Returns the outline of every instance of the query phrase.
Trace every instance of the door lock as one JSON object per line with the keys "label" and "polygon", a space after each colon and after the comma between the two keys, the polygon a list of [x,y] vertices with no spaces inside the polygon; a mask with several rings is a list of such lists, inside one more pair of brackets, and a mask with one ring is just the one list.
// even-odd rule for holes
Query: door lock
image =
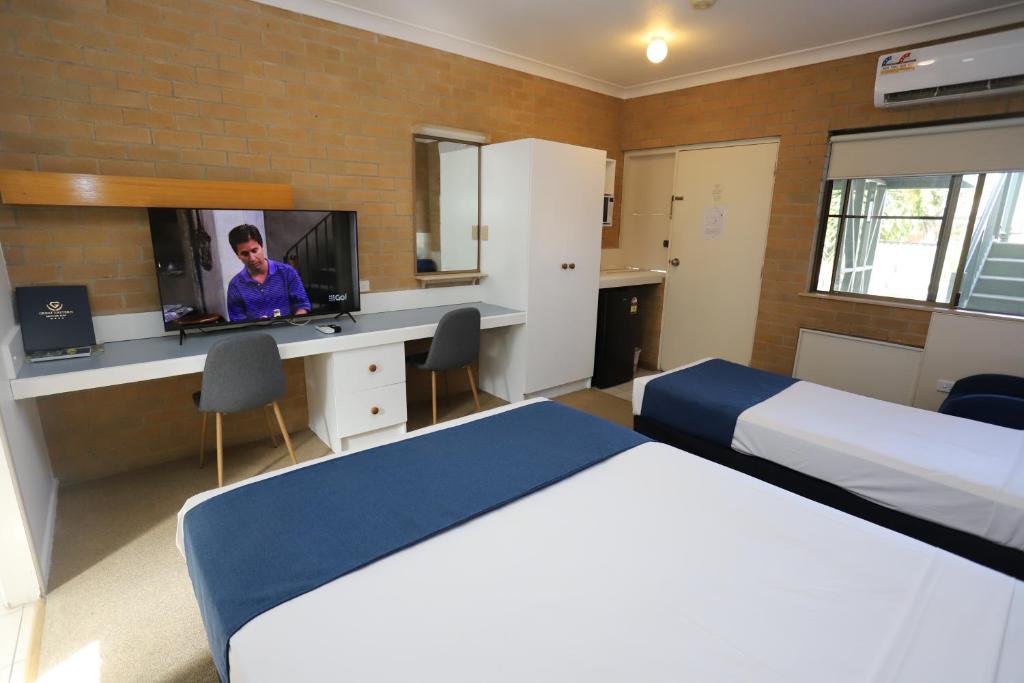
{"label": "door lock", "polygon": [[669,262],[671,266],[678,267],[680,264],[680,260],[677,258],[672,258]]}
{"label": "door lock", "polygon": [[669,217],[671,221],[674,211],[674,205],[676,201],[683,201],[685,196],[679,195],[672,195],[670,199],[670,212]]}

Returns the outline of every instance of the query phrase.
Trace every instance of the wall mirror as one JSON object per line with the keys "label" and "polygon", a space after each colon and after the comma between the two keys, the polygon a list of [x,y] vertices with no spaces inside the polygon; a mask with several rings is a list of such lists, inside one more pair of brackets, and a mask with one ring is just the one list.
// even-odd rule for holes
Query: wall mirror
{"label": "wall mirror", "polygon": [[481,144],[417,134],[414,138],[415,154],[415,170],[414,177],[415,199],[414,205],[416,274],[466,272],[479,271],[480,174]]}

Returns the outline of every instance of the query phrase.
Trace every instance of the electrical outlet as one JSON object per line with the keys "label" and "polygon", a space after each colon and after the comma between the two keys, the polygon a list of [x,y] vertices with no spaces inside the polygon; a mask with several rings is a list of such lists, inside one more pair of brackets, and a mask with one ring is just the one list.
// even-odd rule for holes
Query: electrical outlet
{"label": "electrical outlet", "polygon": [[949,393],[953,386],[954,382],[949,380],[939,379],[936,383],[936,390],[943,393]]}
{"label": "electrical outlet", "polygon": [[360,292],[369,292],[371,288],[369,280],[360,280],[359,283],[360,288]]}

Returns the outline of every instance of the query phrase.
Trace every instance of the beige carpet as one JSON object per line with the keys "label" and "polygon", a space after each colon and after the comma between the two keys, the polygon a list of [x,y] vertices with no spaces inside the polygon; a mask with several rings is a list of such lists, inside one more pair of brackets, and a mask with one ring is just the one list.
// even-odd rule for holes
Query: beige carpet
{"label": "beige carpet", "polygon": [[[43,683],[217,681],[184,561],[174,545],[177,512],[187,497],[216,485],[216,469],[210,465],[200,470],[192,458],[70,487],[60,491],[52,568],[45,613],[39,672]],[[283,445],[273,450],[268,442],[228,450],[225,455],[225,480],[230,482],[284,466],[289,462]],[[631,421],[629,403],[593,389],[564,396],[562,402],[625,425]],[[300,462],[321,456],[329,450],[310,432],[303,431],[292,436]],[[469,396],[442,398],[438,410],[444,420],[473,412]],[[410,429],[430,422],[430,403],[410,406]],[[503,404],[500,399],[482,394],[481,401],[485,408]]]}

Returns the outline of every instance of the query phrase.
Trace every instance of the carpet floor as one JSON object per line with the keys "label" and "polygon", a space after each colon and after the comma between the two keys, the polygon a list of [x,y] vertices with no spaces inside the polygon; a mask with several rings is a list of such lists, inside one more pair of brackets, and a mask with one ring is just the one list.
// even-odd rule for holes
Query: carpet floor
{"label": "carpet floor", "polygon": [[[157,682],[216,682],[217,678],[184,561],[175,547],[176,514],[187,497],[216,486],[216,467],[198,468],[195,459],[182,460],[61,489],[39,664],[39,680],[44,683]],[[273,449],[268,442],[225,450],[225,481],[231,482],[288,465],[289,460],[283,445]],[[584,390],[559,398],[562,403],[631,427],[630,403],[597,390]],[[306,429],[291,436],[299,462],[323,456],[329,449]],[[443,399],[439,404],[439,417],[444,420],[470,414],[474,409],[469,395]],[[430,403],[410,406],[409,429],[430,423]],[[504,403],[493,396],[481,395],[482,406],[487,409]]]}

